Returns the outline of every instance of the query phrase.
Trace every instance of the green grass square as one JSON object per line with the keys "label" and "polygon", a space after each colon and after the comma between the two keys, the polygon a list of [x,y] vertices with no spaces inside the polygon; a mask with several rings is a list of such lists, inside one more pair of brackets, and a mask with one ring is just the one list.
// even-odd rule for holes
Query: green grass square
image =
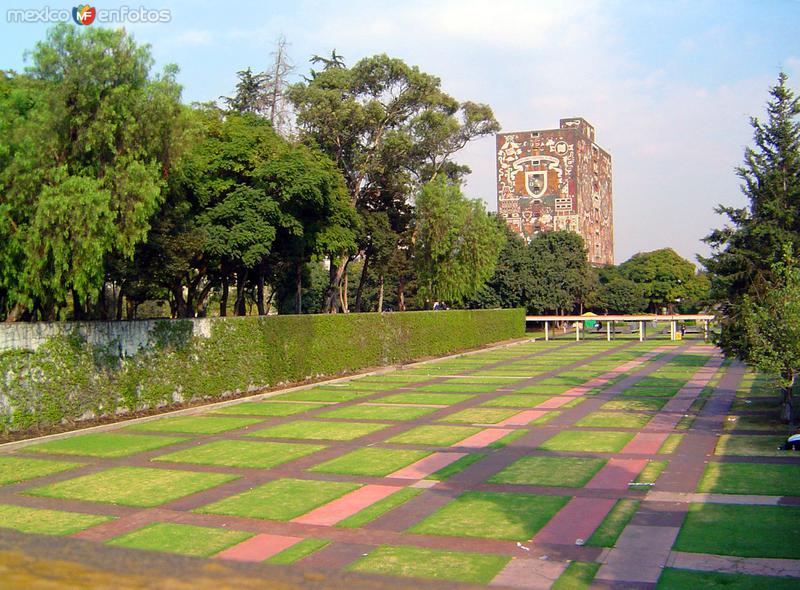
{"label": "green grass square", "polygon": [[194,510],[198,513],[208,513],[280,521],[288,521],[336,499],[361,487],[359,484],[291,479],[278,479],[239,494],[234,495]]}
{"label": "green grass square", "polygon": [[325,406],[327,404],[311,403],[299,403],[263,401],[265,402],[244,402],[213,410],[214,414],[252,415],[274,417],[282,417],[302,413]]}
{"label": "green grass square", "polygon": [[515,408],[526,409],[532,408],[551,399],[554,396],[548,395],[520,394],[511,394],[507,395],[503,395],[479,404],[483,407]]}
{"label": "green grass square", "polygon": [[469,408],[446,416],[438,420],[438,422],[460,423],[473,424],[496,424],[520,412],[516,409],[482,408]]}
{"label": "green grass square", "polygon": [[153,507],[221,484],[239,478],[234,475],[133,467],[118,467],[45,486],[29,489],[26,494],[46,497],[117,504],[140,507]]}
{"label": "green grass square", "polygon": [[711,462],[706,465],[705,471],[697,487],[698,492],[729,494],[748,494],[778,496],[800,496],[800,465],[763,464],[757,463],[721,463]]}
{"label": "green grass square", "polygon": [[109,540],[106,544],[133,549],[157,551],[202,557],[209,557],[252,537],[253,533],[247,532],[174,523],[155,523],[145,527]]}
{"label": "green grass square", "polygon": [[772,413],[768,415],[739,415],[741,416],[731,415],[727,416],[724,425],[724,430],[747,430],[775,432],[780,431],[785,429],[785,425],[780,421],[778,413]]}
{"label": "green grass square", "polygon": [[171,453],[154,458],[153,461],[157,461],[246,468],[257,468],[266,469],[278,466],[326,448],[322,445],[234,440],[220,440]]}
{"label": "green grass square", "polygon": [[786,436],[733,435],[721,435],[718,439],[715,451],[715,455],[730,456],[769,456],[791,457],[800,456],[798,452],[780,450],[779,447],[786,442]]}
{"label": "green grass square", "polygon": [[626,428],[637,429],[643,427],[651,420],[652,416],[647,414],[627,412],[623,413],[619,412],[594,412],[577,421],[575,425],[581,427],[610,428]]}
{"label": "green grass square", "polygon": [[600,410],[616,410],[639,411],[657,411],[661,410],[668,400],[664,398],[648,398],[646,399],[615,399],[605,403],[601,406]]}
{"label": "green grass square", "polygon": [[78,513],[0,504],[0,528],[6,528],[28,533],[51,535],[70,535],[90,527],[112,520],[112,517]]}
{"label": "green grass square", "polygon": [[317,472],[364,476],[371,476],[382,477],[409,465],[431,454],[427,451],[413,450],[402,450],[375,448],[371,447],[357,450],[342,456],[323,463],[310,469],[310,471]]}
{"label": "green grass square", "polygon": [[587,590],[590,588],[595,576],[601,565],[600,563],[592,562],[571,561],[567,567],[551,587],[551,590]]}
{"label": "green grass square", "polygon": [[341,528],[359,528],[376,519],[420,494],[424,490],[417,488],[410,488],[399,488],[398,491],[369,506],[347,518],[334,525]]}
{"label": "green grass square", "polygon": [[671,398],[679,391],[677,389],[646,387],[641,387],[637,385],[624,389],[620,394],[621,397],[661,398]]}
{"label": "green grass square", "polygon": [[682,590],[698,588],[705,590],[797,590],[798,584],[797,578],[772,576],[764,576],[715,572],[699,571],[665,568],[659,579],[655,590]]}
{"label": "green grass square", "polygon": [[447,551],[405,546],[391,546],[383,545],[349,566],[348,571],[370,573],[401,577],[408,577],[482,584],[488,584],[506,565],[510,561],[510,557],[484,554]]}
{"label": "green grass square", "polygon": [[477,492],[466,492],[411,528],[409,532],[423,534],[489,538],[525,541],[530,539],[569,501],[570,497]]}
{"label": "green grass square", "polygon": [[621,533],[631,520],[640,506],[639,500],[625,499],[619,499],[587,541],[587,545],[591,546],[608,547],[613,547]]}
{"label": "green grass square", "polygon": [[540,449],[551,451],[590,452],[600,452],[615,453],[620,451],[633,437],[635,433],[621,432],[596,432],[574,431],[564,431],[557,434],[540,445]]}
{"label": "green grass square", "polygon": [[187,440],[187,438],[181,437],[151,436],[115,433],[93,433],[62,439],[27,447],[26,451],[110,458],[129,456],[137,453],[156,449]]}
{"label": "green grass square", "polygon": [[385,442],[397,444],[429,445],[436,446],[450,446],[480,432],[480,428],[475,427],[425,425],[414,428],[389,439]]}
{"label": "green grass square", "polygon": [[299,420],[251,432],[248,436],[267,438],[278,438],[343,441],[353,440],[381,430],[387,428],[390,424],[385,424],[350,422],[320,421],[307,421]]}
{"label": "green grass square", "polygon": [[286,565],[294,563],[316,552],[330,544],[330,540],[309,538],[303,540],[273,556],[265,560],[264,563]]}
{"label": "green grass square", "polygon": [[43,476],[61,472],[78,467],[82,466],[82,463],[68,462],[47,460],[13,456],[0,456],[0,485],[15,483]]}
{"label": "green grass square", "polygon": [[746,557],[759,557],[800,559],[800,545],[794,541],[800,537],[800,506],[762,506],[707,504],[691,504],[684,522],[674,546],[674,550]]}
{"label": "green grass square", "polygon": [[459,379],[451,381],[420,386],[416,388],[418,391],[435,392],[448,392],[468,394],[490,393],[494,391],[500,386],[494,383],[466,383]]}
{"label": "green grass square", "polygon": [[321,414],[326,418],[331,418],[361,420],[407,421],[412,421],[436,411],[437,408],[386,406],[358,404],[353,406],[340,408]]}
{"label": "green grass square", "polygon": [[429,480],[444,481],[466,469],[471,465],[485,458],[486,454],[480,453],[469,453],[453,462],[441,469],[429,475],[425,479]]}
{"label": "green grass square", "polygon": [[263,420],[256,418],[228,417],[214,416],[181,416],[170,418],[164,418],[139,424],[126,428],[129,431],[174,432],[193,434],[216,434],[260,423]]}
{"label": "green grass square", "polygon": [[337,389],[339,390],[314,388],[315,389],[297,391],[276,396],[270,399],[281,401],[327,402],[343,402],[376,394],[374,391],[360,392],[347,389]]}
{"label": "green grass square", "polygon": [[583,487],[606,463],[606,459],[575,457],[541,457],[529,456],[520,459],[489,479],[489,483],[543,486],[570,487]]}
{"label": "green grass square", "polygon": [[453,393],[420,393],[411,392],[405,393],[392,394],[375,400],[377,403],[406,404],[424,404],[448,406],[455,404],[474,398],[474,395]]}

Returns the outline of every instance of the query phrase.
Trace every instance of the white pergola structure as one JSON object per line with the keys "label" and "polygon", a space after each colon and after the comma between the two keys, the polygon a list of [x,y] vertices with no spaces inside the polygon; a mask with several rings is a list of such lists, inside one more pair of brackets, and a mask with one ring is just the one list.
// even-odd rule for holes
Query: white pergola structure
{"label": "white pergola structure", "polygon": [[526,322],[540,322],[544,324],[545,332],[545,340],[549,340],[550,336],[549,324],[553,322],[575,322],[575,335],[576,341],[580,340],[580,331],[584,321],[605,322],[607,340],[611,341],[613,332],[613,323],[619,321],[639,323],[639,340],[643,341],[646,334],[646,322],[670,322],[670,340],[676,340],[677,326],[678,322],[692,320],[704,323],[704,339],[708,341],[709,322],[715,318],[711,314],[675,314],[669,315],[641,314],[639,315],[597,315],[593,316],[577,315],[526,315]]}

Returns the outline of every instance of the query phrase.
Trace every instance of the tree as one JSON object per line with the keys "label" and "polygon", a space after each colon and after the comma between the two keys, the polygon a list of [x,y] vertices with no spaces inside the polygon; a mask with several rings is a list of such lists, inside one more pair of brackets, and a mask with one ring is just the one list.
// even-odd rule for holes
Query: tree
{"label": "tree", "polygon": [[526,307],[531,286],[532,276],[531,260],[526,242],[517,233],[510,229],[502,218],[494,216],[496,222],[505,236],[503,247],[500,252],[494,272],[491,277],[469,302],[469,307],[486,308],[494,308],[498,307],[507,308]]}
{"label": "tree", "polygon": [[672,311],[675,304],[700,296],[702,289],[696,277],[696,269],[694,265],[683,258],[670,248],[666,248],[654,251],[636,254],[619,266],[619,272],[623,277],[636,283],[642,290],[643,295],[654,313],[658,313],[660,307],[665,307]]}
{"label": "tree", "polygon": [[616,276],[605,282],[600,283],[594,296],[595,298],[593,308],[604,313],[617,314],[632,314],[644,312],[648,303],[643,294],[641,287],[633,281],[620,276]]}
{"label": "tree", "polygon": [[568,231],[556,231],[537,234],[527,247],[531,268],[526,301],[528,311],[535,314],[569,312],[580,306],[588,291],[591,272],[587,258],[587,252],[582,237],[576,233]]}
{"label": "tree", "polygon": [[712,256],[700,260],[709,271],[713,297],[722,311],[721,325],[722,329],[718,342],[727,355],[745,359],[750,358],[750,341],[744,321],[743,300],[748,295],[755,304],[765,296],[774,280],[774,269],[785,247],[790,246],[793,252],[800,251],[800,124],[800,101],[787,85],[787,76],[781,73],[775,86],[770,89],[766,123],[751,117],[755,146],[746,148],[744,165],[736,169],[749,204],[741,208],[719,206],[716,211],[727,216],[730,225],[712,232],[705,240],[713,249]]}
{"label": "tree", "polygon": [[482,202],[465,198],[459,187],[442,177],[425,185],[416,200],[416,217],[414,223],[414,240],[413,261],[419,283],[420,295],[426,299],[426,308],[435,300],[459,302],[477,292],[492,275],[503,243],[503,233],[494,221],[485,212]]}
{"label": "tree", "polygon": [[758,295],[744,294],[740,309],[746,355],[745,360],[762,371],[775,376],[782,393],[782,406],[781,417],[785,422],[795,423],[798,417],[792,394],[800,364],[800,268],[793,257],[791,247],[785,246],[783,254],[783,261],[772,265],[772,279],[768,289]]}

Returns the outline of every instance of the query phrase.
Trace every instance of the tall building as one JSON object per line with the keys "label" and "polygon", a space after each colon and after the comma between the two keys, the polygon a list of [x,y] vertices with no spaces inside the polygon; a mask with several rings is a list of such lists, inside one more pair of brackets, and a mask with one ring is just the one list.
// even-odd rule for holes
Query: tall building
{"label": "tall building", "polygon": [[505,133],[496,135],[497,151],[497,173],[498,211],[510,227],[528,241],[541,232],[557,230],[571,230],[581,235],[586,243],[589,261],[596,265],[614,264],[612,186],[611,156],[596,144],[594,127],[581,118],[561,119],[558,129]]}

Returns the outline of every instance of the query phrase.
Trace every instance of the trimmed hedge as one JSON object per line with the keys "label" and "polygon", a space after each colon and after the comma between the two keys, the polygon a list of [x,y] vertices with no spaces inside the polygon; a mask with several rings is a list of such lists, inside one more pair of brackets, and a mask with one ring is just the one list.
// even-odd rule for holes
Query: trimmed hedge
{"label": "trimmed hedge", "polygon": [[509,310],[454,310],[443,312],[421,312],[222,318],[212,320],[210,338],[192,336],[192,320],[166,320],[156,323],[150,333],[148,346],[132,357],[117,358],[112,341],[106,348],[93,347],[75,333],[54,337],[36,351],[18,350],[0,353],[0,430],[5,433],[36,428],[41,429],[94,417],[167,406],[176,402],[203,399],[213,400],[254,389],[323,376],[333,376],[373,366],[386,365],[450,353],[525,335],[524,309]]}

